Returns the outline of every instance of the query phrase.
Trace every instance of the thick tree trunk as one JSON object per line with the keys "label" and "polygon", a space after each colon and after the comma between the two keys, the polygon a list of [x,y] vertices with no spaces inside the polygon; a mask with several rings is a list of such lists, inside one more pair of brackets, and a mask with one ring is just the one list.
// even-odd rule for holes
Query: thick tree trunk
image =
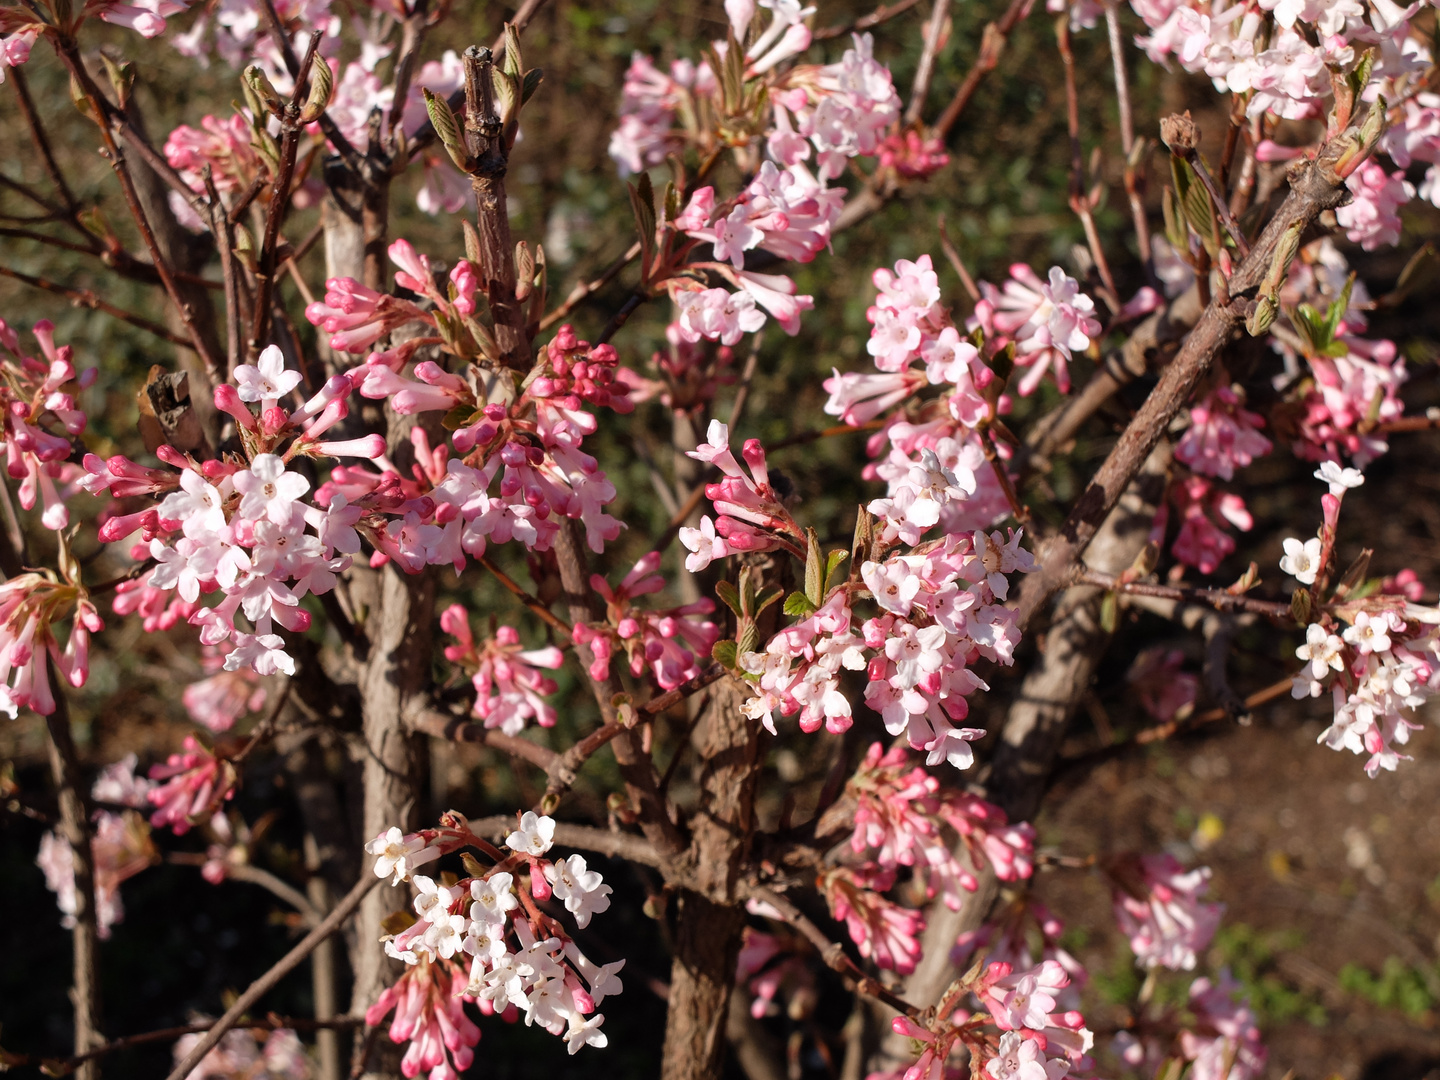
{"label": "thick tree trunk", "polygon": [[686,890],[678,896],[668,1014],[662,1062],[662,1080],[713,1080],[722,1074],[729,1007],[745,914],[735,895],[739,872],[747,858],[754,829],[754,799],[759,745],[758,724],[739,711],[747,693],[731,679],[715,685],[694,738],[698,758],[697,775],[701,804],[691,818],[692,834],[690,856],[696,891]]}

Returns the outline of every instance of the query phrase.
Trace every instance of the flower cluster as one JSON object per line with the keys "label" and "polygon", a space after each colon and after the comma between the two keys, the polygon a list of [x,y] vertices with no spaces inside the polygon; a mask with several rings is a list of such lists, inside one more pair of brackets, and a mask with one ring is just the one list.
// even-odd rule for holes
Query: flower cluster
{"label": "flower cluster", "polygon": [[[962,1048],[970,1054],[972,1074],[996,1080],[1061,1080],[1073,1068],[1088,1069],[1092,1063],[1088,1055],[1094,1039],[1079,1011],[1063,1009],[1058,1002],[1071,980],[1060,964],[1048,959],[1035,967],[1017,968],[1006,962],[991,962],[983,971],[967,976],[952,986],[929,1028],[905,1016],[892,1021],[892,1030],[916,1040],[920,1047],[919,1060],[904,1073],[906,1080],[939,1080],[952,1053]],[[972,995],[979,1001],[980,1012],[954,1011],[964,997]]]}
{"label": "flower cluster", "polygon": [[1211,873],[1205,866],[1187,872],[1173,856],[1166,854],[1113,859],[1105,868],[1113,884],[1112,899],[1117,925],[1129,940],[1138,965],[1147,969],[1161,966],[1175,970],[1194,970],[1198,956],[1213,938],[1224,910],[1224,904],[1205,903],[1200,899],[1208,890]]}
{"label": "flower cluster", "polygon": [[150,781],[159,781],[147,793],[148,801],[156,808],[150,817],[153,827],[170,827],[176,835],[182,835],[198,822],[206,821],[217,812],[225,801],[233,797],[237,776],[235,768],[229,761],[215,756],[192,735],[185,738],[183,753],[169,755],[165,763],[153,766],[149,771]]}
{"label": "flower cluster", "polygon": [[[406,1052],[407,1076],[428,1069],[430,1077],[453,1078],[470,1064],[480,1031],[463,1011],[463,1003],[475,1002],[484,1013],[523,1012],[526,1025],[537,1024],[565,1041],[572,1055],[584,1045],[606,1046],[598,1005],[624,988],[617,976],[625,961],[599,966],[587,959],[556,920],[542,913],[535,902],[556,899],[582,928],[610,907],[610,888],[580,855],[547,860],[556,828],[553,819],[526,812],[506,841],[509,856],[474,835],[462,815],[452,811],[442,817],[440,827],[406,835],[393,827],[365,846],[377,859],[374,870],[380,878],[393,874],[393,885],[410,880],[417,893],[413,903],[416,919],[409,927],[384,939],[386,953],[407,963],[407,972],[366,1011],[367,1023],[376,1024],[394,1008],[391,1041],[411,1043]],[[490,871],[447,884],[415,873],[416,868],[466,846],[476,848],[496,862]],[[523,881],[514,871],[529,869]]]}
{"label": "flower cluster", "polygon": [[[97,931],[101,940],[109,939],[112,927],[125,918],[119,888],[120,884],[160,860],[145,819],[133,808],[144,805],[147,782],[134,776],[135,759],[133,755],[107,768],[96,781],[91,794],[97,802],[127,807],[118,813],[108,809],[96,810],[92,824],[91,850]],[[47,887],[55,893],[64,926],[70,928],[76,925],[77,902],[73,852],[68,843],[52,831],[43,836],[36,862],[44,874]]]}
{"label": "flower cluster", "polygon": [[701,674],[701,667],[720,635],[719,626],[704,617],[715,611],[714,601],[706,598],[672,608],[644,608],[635,603],[636,598],[661,591],[666,583],[659,572],[660,552],[651,552],[641,558],[613,588],[600,574],[591,576],[590,585],[606,603],[606,622],[578,623],[572,628],[575,643],[589,647],[593,656],[588,673],[600,683],[609,677],[611,659],[622,650],[628,657],[631,674],[639,677],[648,667],[657,685],[666,692]]}
{"label": "flower cluster", "polygon": [[456,639],[457,644],[445,647],[444,657],[470,671],[477,696],[473,713],[484,721],[487,728],[499,728],[507,734],[518,735],[530,718],[544,727],[554,726],[557,716],[555,709],[544,701],[544,696],[555,693],[557,688],[553,680],[541,674],[538,668],[557,670],[563,663],[562,651],[554,645],[528,651],[521,647],[517,631],[507,626],[498,626],[493,637],[476,646],[464,607],[456,603],[440,614],[441,629]]}
{"label": "flower cluster", "polygon": [[986,282],[979,283],[982,295],[966,327],[983,329],[993,351],[1013,342],[1016,348],[1015,364],[1028,369],[1016,387],[1022,397],[1033,393],[1048,370],[1061,394],[1070,392],[1068,364],[1074,352],[1086,350],[1101,331],[1092,300],[1079,290],[1078,282],[1058,267],[1051,267],[1047,280],[1042,280],[1026,264],[1015,264],[1010,267],[1010,278],[1000,290]]}
{"label": "flower cluster", "polygon": [[[192,1080],[310,1080],[314,1073],[303,1044],[293,1030],[280,1027],[269,1032],[262,1045],[255,1031],[241,1027],[228,1031],[216,1046],[205,1055],[189,1075]],[[184,1060],[203,1036],[203,1032],[184,1035],[175,1044],[173,1054],[176,1065]]]}
{"label": "flower cluster", "polygon": [[[953,910],[960,909],[963,893],[979,887],[971,869],[988,864],[1000,880],[1019,881],[1033,873],[1034,830],[1027,824],[1009,825],[1003,810],[975,796],[942,788],[938,780],[910,762],[909,754],[899,746],[887,752],[876,742],[846,789],[857,802],[851,850],[866,860],[858,865],[835,868],[824,875],[821,888],[837,920],[844,921],[862,956],[873,958],[878,965],[908,974],[921,953],[918,936],[925,923],[920,912],[902,906],[882,895],[896,884],[898,872],[908,867],[927,898],[940,897]],[[963,846],[970,869],[956,854]]]}
{"label": "flower cluster", "polygon": [[[77,376],[71,345],[56,346],[53,324],[44,319],[34,324],[31,332],[39,346],[39,358],[22,350],[18,332],[0,319],[0,372],[0,407],[4,407],[0,437],[3,441],[7,476],[19,481],[18,494],[21,506],[29,511],[40,501],[43,509],[41,521],[46,528],[59,531],[69,525],[69,513],[64,500],[80,473],[69,461],[73,451],[73,440],[84,432],[88,417],[77,405],[75,394],[94,383],[99,370],[91,368]],[[57,480],[65,487],[57,490]]]}
{"label": "flower cluster", "polygon": [[[914,543],[920,532],[937,523],[946,534],[990,527],[1008,511],[1008,502],[995,471],[1004,465],[988,463],[978,429],[994,418],[998,384],[975,344],[961,337],[941,301],[938,277],[928,254],[913,260],[899,260],[892,271],[882,268],[873,273],[878,297],[866,315],[873,327],[867,348],[880,373],[836,373],[823,384],[830,395],[824,410],[857,427],[900,405],[868,444],[870,456],[881,459],[866,467],[864,477],[888,482],[888,496],[869,507],[885,519],[885,539]],[[942,386],[942,394],[915,406],[908,400],[928,386]]]}

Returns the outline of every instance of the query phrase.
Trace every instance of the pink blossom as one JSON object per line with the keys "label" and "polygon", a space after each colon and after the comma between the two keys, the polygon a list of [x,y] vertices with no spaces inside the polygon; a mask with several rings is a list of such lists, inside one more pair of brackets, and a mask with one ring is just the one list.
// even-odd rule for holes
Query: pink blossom
{"label": "pink blossom", "polygon": [[206,819],[234,794],[235,770],[228,762],[216,758],[191,735],[184,740],[184,752],[170,755],[165,764],[152,766],[149,771],[151,781],[163,781],[147,793],[150,804],[156,807],[150,818],[154,827],[171,827],[176,835],[183,835],[196,822]]}
{"label": "pink blossom", "polygon": [[1346,238],[1369,251],[1399,243],[1402,224],[1397,212],[1399,207],[1415,196],[1415,190],[1400,170],[1390,175],[1377,161],[1369,160],[1347,178],[1346,183],[1353,197],[1351,202],[1336,209],[1336,220],[1346,231]]}
{"label": "pink blossom", "polygon": [[1254,459],[1270,452],[1272,443],[1255,429],[1265,426],[1263,418],[1243,408],[1242,399],[1232,388],[1222,386],[1213,391],[1203,402],[1190,410],[1191,425],[1175,448],[1175,457],[1198,473],[1230,481],[1236,468],[1248,466]]}
{"label": "pink blossom", "polygon": [[1138,965],[1148,968],[1161,966],[1176,970],[1191,970],[1214,935],[1224,910],[1224,904],[1204,903],[1200,899],[1209,889],[1210,869],[1202,867],[1186,872],[1175,858],[1167,854],[1119,859],[1106,868],[1114,883],[1113,901],[1115,916],[1121,931],[1128,937]]}

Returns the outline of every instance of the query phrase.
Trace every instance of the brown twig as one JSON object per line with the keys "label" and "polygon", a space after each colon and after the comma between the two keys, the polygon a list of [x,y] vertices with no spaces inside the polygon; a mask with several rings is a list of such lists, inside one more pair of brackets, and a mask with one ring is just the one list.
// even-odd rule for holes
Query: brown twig
{"label": "brown twig", "polygon": [[173,344],[187,348],[194,346],[192,339],[176,335],[166,328],[143,317],[119,308],[101,299],[93,292],[87,289],[72,288],[0,265],[0,275],[14,279],[31,286],[65,297],[75,306],[103,312]]}
{"label": "brown twig", "polygon": [[64,176],[54,155],[48,135],[40,119],[29,90],[27,78],[21,67],[11,67],[10,74],[16,89],[21,111],[48,176],[64,203],[69,222],[84,232],[78,221],[79,205]]}
{"label": "brown twig", "polygon": [[918,123],[923,112],[933,76],[936,57],[949,9],[949,0],[934,0],[932,11],[926,26],[921,56],[917,66],[909,104],[904,115],[904,124],[908,127]]}
{"label": "brown twig", "polygon": [[1130,208],[1139,254],[1152,285],[1156,283],[1151,255],[1149,225],[1137,176],[1138,155],[1134,132],[1133,115],[1124,50],[1124,40],[1119,21],[1118,6],[1115,0],[1106,0],[1105,13],[1121,130],[1122,151],[1125,159],[1123,181]]}
{"label": "brown twig", "polygon": [[938,229],[942,252],[958,275],[964,288],[972,303],[979,302],[980,293],[961,256],[948,234],[945,216],[942,212],[938,219]]}
{"label": "brown twig", "polygon": [[499,583],[519,599],[523,604],[568,641],[573,635],[573,628],[557,616],[541,601],[527,591],[497,566],[486,556],[478,556],[477,561],[495,577]]}
{"label": "brown twig", "polygon": [[980,51],[971,69],[934,126],[935,134],[945,141],[986,75],[995,68],[1014,28],[1031,10],[1034,0],[1012,0],[999,20],[987,24],[982,35]]}
{"label": "brown twig", "polygon": [[875,11],[847,23],[834,25],[815,30],[811,39],[817,41],[826,40],[869,29],[897,16],[915,6],[920,0],[897,0],[896,4],[880,5]]}
{"label": "brown twig", "polygon": [[[321,30],[312,33],[299,73],[295,78],[295,89],[283,112],[279,167],[272,188],[272,196],[267,209],[265,229],[255,271],[256,291],[253,307],[253,323],[247,350],[248,358],[253,361],[267,340],[272,313],[270,303],[277,270],[277,256],[281,224],[289,208],[291,182],[303,127],[300,123],[300,113],[308,90],[311,67],[322,36]],[[273,4],[267,0],[267,5],[273,9]]]}
{"label": "brown twig", "polygon": [[359,881],[323,920],[278,962],[249,986],[219,1020],[215,1022],[169,1075],[167,1080],[186,1080],[194,1068],[231,1028],[235,1027],[250,1008],[285,976],[296,967],[324,940],[341,928],[364,898],[382,880],[366,870]]}
{"label": "brown twig", "polygon": [[[187,345],[200,357],[214,385],[224,382],[224,373],[195,321],[195,314],[179,293],[175,278],[161,251],[140,200],[139,195],[109,118],[120,114],[101,94],[86,70],[74,38],[62,35],[55,38],[56,52],[85,97],[101,135],[110,164],[119,182],[126,202],[165,290],[186,328],[189,338]],[[127,133],[128,145],[140,141],[137,134],[133,142]]]}
{"label": "brown twig", "polygon": [[214,182],[211,167],[207,164],[204,170],[204,180],[210,203],[211,230],[220,256],[226,308],[227,372],[232,378],[241,356],[239,273],[234,258],[232,225],[226,214]]}
{"label": "brown twig", "polygon": [[647,718],[658,716],[681,701],[713,683],[725,674],[725,669],[718,664],[712,664],[708,669],[677,687],[635,708],[635,720],[628,724],[620,719],[608,722],[571,747],[548,766],[549,781],[547,785],[547,795],[561,795],[572,786],[585,762],[602,747]]}
{"label": "brown twig", "polygon": [[[43,661],[55,707],[46,718],[51,773],[58,792],[60,813],[59,834],[69,847],[73,866],[74,888],[72,980],[71,996],[74,1020],[74,1048],[77,1055],[87,1054],[102,1038],[100,1031],[101,1019],[98,934],[93,843],[78,757],[71,732],[68,705],[59,679],[48,661]],[[96,1080],[99,1071],[91,1064],[79,1069],[81,1080]]]}
{"label": "brown twig", "polygon": [[563,319],[578,305],[613,280],[627,265],[638,257],[641,251],[641,244],[636,240],[622,256],[614,261],[597,277],[589,281],[578,284],[558,307],[543,317],[538,328],[543,331]]}
{"label": "brown twig", "polygon": [[814,946],[827,966],[852,982],[855,990],[882,1002],[901,1013],[914,1019],[921,1018],[922,1010],[890,991],[863,971],[845,952],[841,944],[832,940],[796,906],[780,893],[762,886],[750,886],[746,891],[752,897],[771,906],[792,926]]}
{"label": "brown twig", "polygon": [[1206,606],[1219,611],[1252,613],[1292,623],[1291,606],[1288,602],[1266,601],[1244,595],[1237,595],[1221,589],[1182,587],[1142,581],[1123,582],[1115,575],[1084,569],[1075,575],[1074,584],[1093,585],[1110,591]]}
{"label": "brown twig", "polygon": [[1103,296],[1112,312],[1120,309],[1119,295],[1094,222],[1092,201],[1085,190],[1084,165],[1080,132],[1079,110],[1075,60],[1070,42],[1069,15],[1063,12],[1056,20],[1057,43],[1062,59],[1067,106],[1067,125],[1071,156],[1070,207],[1082,223],[1092,258],[1105,290]]}
{"label": "brown twig", "polygon": [[[65,1058],[54,1058],[32,1054],[17,1054],[0,1050],[0,1065],[11,1067],[31,1066],[40,1068],[50,1075],[62,1075],[89,1061],[123,1050],[156,1042],[171,1042],[186,1035],[207,1031],[213,1022],[206,1021],[160,1029],[118,1038],[83,1054]],[[261,1019],[244,1020],[235,1026],[242,1029],[272,1031],[282,1029],[302,1031],[344,1029],[361,1026],[364,1020],[353,1016],[322,1020],[312,1018],[279,1016],[272,1013]]]}

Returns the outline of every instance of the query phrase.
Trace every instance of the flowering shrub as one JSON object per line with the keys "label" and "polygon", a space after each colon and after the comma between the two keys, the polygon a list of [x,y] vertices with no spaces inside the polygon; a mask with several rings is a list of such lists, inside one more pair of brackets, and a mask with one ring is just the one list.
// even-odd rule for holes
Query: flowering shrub
{"label": "flowering shrub", "polygon": [[[542,4],[525,3],[493,47],[458,50],[460,5],[46,0],[0,7],[0,56],[49,187],[6,179],[7,235],[91,258],[144,290],[155,312],[0,266],[14,280],[66,296],[182,349],[183,371],[148,373],[133,433],[103,395],[136,390],[99,341],[40,320],[0,320],[0,439],[16,498],[0,490],[0,711],[44,725],[58,794],[35,860],[75,941],[75,1057],[50,1066],[94,1077],[113,1045],[100,1036],[96,940],[127,932],[121,884],[162,860],[268,890],[306,931],[288,958],[174,1043],[174,1076],[340,1077],[340,1034],[354,1034],[351,1073],[458,1078],[489,1031],[521,1020],[598,1059],[632,1027],[599,1011],[622,992],[635,866],[672,961],[665,1033],[654,1037],[667,1078],[717,1077],[745,1016],[727,1004],[739,989],[755,1025],[790,1023],[792,1068],[834,1046],[816,1002],[834,978],[891,1011],[856,1007],[847,1075],[1048,1080],[1131,1072],[1245,1080],[1266,1067],[1256,1014],[1210,949],[1224,910],[1197,852],[1060,851],[1033,824],[1052,773],[1250,710],[1289,688],[1298,703],[1329,696],[1322,744],[1362,755],[1370,779],[1398,770],[1440,676],[1440,608],[1386,550],[1347,551],[1340,510],[1396,439],[1437,426],[1411,406],[1406,352],[1370,329],[1411,285],[1418,260],[1389,293],[1371,292],[1346,259],[1412,240],[1416,197],[1440,204],[1440,97],[1418,4],[1132,0],[1139,36],[1127,41],[1117,6],[1053,0],[1072,154],[1068,206],[1084,244],[1059,261],[1007,252],[1002,273],[976,282],[948,233],[898,236],[856,299],[851,338],[817,365],[793,360],[825,324],[843,325],[844,233],[945,174],[971,97],[1032,5],[1019,2],[985,29],[973,71],[938,115],[927,108],[955,29],[945,2],[934,3],[907,60],[896,3],[842,25],[796,0],[725,0],[724,37],[629,58],[597,186],[627,192],[635,230],[609,271],[552,294],[572,255],[509,196],[563,128],[536,119],[550,89],[523,34]],[[68,708],[138,677],[122,655],[140,635],[156,639],[189,727],[85,774]],[[1144,982],[1117,1023],[1097,1022],[1089,975],[1038,879],[1045,870],[1099,873]],[[1106,223],[1102,148],[1085,164],[1072,38],[1107,21],[1133,245]],[[98,136],[132,222],[117,230],[66,175],[27,81],[40,53],[64,69],[88,146]],[[232,107],[176,97],[186,119],[152,143],[123,50],[94,20],[130,29],[231,85]],[[1137,133],[1125,66],[1136,48],[1153,63],[1210,78],[1226,131],[1213,151],[1189,112]],[[1114,730],[1091,688],[1122,618],[1174,624],[1118,667],[1145,716]],[[1232,690],[1226,650],[1260,620],[1286,667],[1277,692]],[[259,998],[311,955],[315,1017],[260,1016]],[[470,751],[486,753],[487,817],[440,807]],[[1260,469],[1299,472],[1281,538]],[[1060,759],[1068,723],[1090,708],[1103,745]],[[346,928],[350,1015],[337,1015],[332,935]],[[1326,487],[1315,537],[1295,533],[1312,473]],[[301,852],[266,831],[293,810]]]}

